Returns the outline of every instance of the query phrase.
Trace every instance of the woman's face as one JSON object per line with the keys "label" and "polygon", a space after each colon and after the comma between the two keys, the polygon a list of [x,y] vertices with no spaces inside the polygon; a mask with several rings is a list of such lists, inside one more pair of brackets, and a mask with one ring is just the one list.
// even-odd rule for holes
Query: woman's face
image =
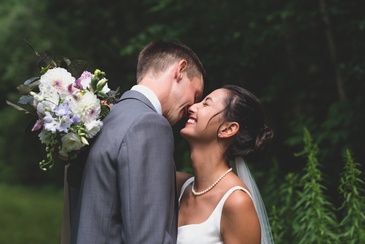
{"label": "woman's face", "polygon": [[228,94],[227,90],[221,88],[214,91],[204,98],[200,103],[196,103],[189,107],[189,118],[184,128],[180,132],[183,137],[188,140],[190,139],[201,140],[216,140],[219,126],[220,126],[223,120],[222,117],[222,113],[226,105],[225,103],[225,99]]}

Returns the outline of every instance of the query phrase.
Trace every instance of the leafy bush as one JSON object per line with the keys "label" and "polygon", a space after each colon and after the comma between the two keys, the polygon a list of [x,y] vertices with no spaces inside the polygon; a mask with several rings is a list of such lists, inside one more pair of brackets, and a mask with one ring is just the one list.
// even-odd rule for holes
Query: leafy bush
{"label": "leafy bush", "polygon": [[314,142],[308,130],[304,128],[304,150],[296,155],[306,157],[307,161],[303,172],[287,174],[283,182],[280,186],[270,215],[270,219],[274,238],[276,243],[365,243],[365,235],[364,231],[365,227],[365,211],[364,182],[361,178],[362,172],[359,164],[354,161],[349,150],[345,150],[345,165],[341,177],[338,189],[342,196],[342,203],[340,207],[336,208],[330,199],[329,194],[324,184],[325,175],[321,172],[321,164],[318,159],[319,150],[317,146]]}
{"label": "leafy bush", "polygon": [[340,209],[344,212],[344,216],[340,224],[342,232],[341,237],[342,243],[365,243],[365,203],[364,186],[364,182],[361,178],[361,172],[359,169],[360,165],[353,160],[350,150],[346,150],[345,155],[346,165],[345,163],[344,171],[342,175],[340,184],[339,189],[343,197],[343,203]]}

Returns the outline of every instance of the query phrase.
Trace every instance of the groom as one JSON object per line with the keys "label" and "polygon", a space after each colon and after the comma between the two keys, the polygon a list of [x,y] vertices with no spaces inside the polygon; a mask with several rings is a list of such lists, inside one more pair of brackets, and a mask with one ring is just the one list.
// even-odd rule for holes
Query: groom
{"label": "groom", "polygon": [[103,120],[104,125],[92,146],[85,166],[79,201],[80,213],[77,234],[77,243],[81,244],[146,243],[151,244],[176,243],[177,227],[177,202],[174,158],[173,160],[174,141],[171,127],[187,113],[188,107],[201,97],[203,89],[203,80],[204,70],[198,57],[190,48],[180,42],[172,41],[156,41],[147,45],[141,52],[138,59],[137,72],[137,85],[133,86],[131,90],[123,94],[119,103],[113,106],[107,117]]}

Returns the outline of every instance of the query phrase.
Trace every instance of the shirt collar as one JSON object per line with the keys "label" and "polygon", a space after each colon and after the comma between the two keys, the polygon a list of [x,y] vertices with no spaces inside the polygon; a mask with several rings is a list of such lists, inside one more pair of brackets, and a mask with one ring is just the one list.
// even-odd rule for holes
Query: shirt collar
{"label": "shirt collar", "polygon": [[161,104],[157,97],[153,91],[147,87],[142,85],[135,85],[130,89],[136,91],[137,91],[143,94],[143,95],[147,97],[147,98],[152,104],[156,110],[161,116],[162,114],[162,109]]}

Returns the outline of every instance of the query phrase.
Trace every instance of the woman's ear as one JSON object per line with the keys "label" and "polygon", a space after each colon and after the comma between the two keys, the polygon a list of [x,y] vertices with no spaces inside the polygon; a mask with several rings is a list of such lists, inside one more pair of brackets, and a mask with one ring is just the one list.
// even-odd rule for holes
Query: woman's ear
{"label": "woman's ear", "polygon": [[237,134],[239,129],[239,124],[236,122],[224,122],[220,127],[218,133],[218,138],[230,138]]}

